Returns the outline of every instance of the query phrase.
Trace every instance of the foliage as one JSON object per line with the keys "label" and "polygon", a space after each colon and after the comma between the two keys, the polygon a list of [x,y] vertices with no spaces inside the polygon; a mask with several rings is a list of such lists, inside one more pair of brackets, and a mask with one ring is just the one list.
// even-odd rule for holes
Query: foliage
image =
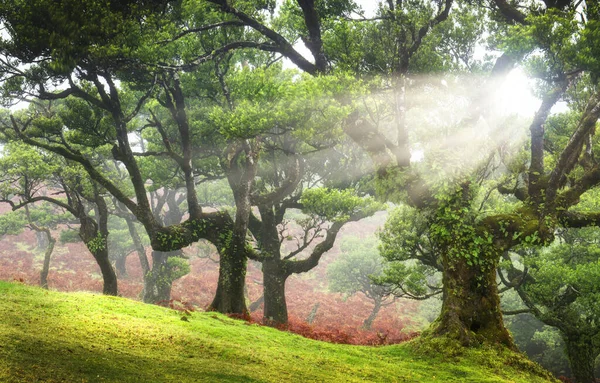
{"label": "foliage", "polygon": [[[0,5],[0,19],[7,30],[1,41],[3,93],[8,102],[38,95],[27,111],[1,114],[5,138],[36,146],[28,154],[14,143],[17,167],[8,159],[2,165],[8,177],[0,192],[7,202],[16,195],[31,198],[47,180],[46,175],[64,170],[61,181],[74,181],[79,198],[108,191],[142,222],[156,250],[176,250],[207,238],[220,248],[222,264],[237,256],[238,274],[219,279],[218,293],[243,282],[246,258],[254,255],[246,237],[253,203],[261,197],[256,191],[280,191],[266,173],[284,174],[272,163],[261,169],[268,154],[280,151],[288,156],[325,148],[335,150],[344,130],[374,159],[379,198],[411,204],[423,215],[425,229],[412,232],[407,224],[420,221],[400,213],[382,235],[384,257],[392,263],[381,281],[396,286],[397,294],[422,299],[438,288],[433,274],[437,270],[444,272],[444,307],[436,334],[452,331],[468,345],[479,344],[480,338],[513,346],[500,316],[495,270],[500,257],[515,246],[530,247],[551,244],[559,227],[598,225],[598,212],[576,210],[585,192],[598,186],[598,164],[593,155],[596,125],[600,113],[597,58],[598,27],[596,6],[579,7],[557,1],[519,5],[499,0],[487,5],[448,1],[381,2],[376,19],[350,20],[359,9],[353,1],[285,1],[275,16],[275,1],[225,1],[83,1],[11,0]],[[507,73],[519,60],[539,82],[538,92],[544,100],[530,127],[530,144],[512,164],[507,157],[513,139],[497,132],[512,120],[495,124],[488,95],[494,92],[495,77],[471,87],[458,73],[478,74],[490,68],[474,59],[475,45],[488,33],[490,46],[504,50],[490,74]],[[356,189],[337,190],[318,170],[311,184],[331,186],[304,190],[306,180],[290,183],[302,189],[301,204],[311,220],[332,221],[331,230],[381,207]],[[161,225],[146,195],[163,187],[181,188],[185,183],[190,220],[180,225]],[[227,177],[235,198],[236,222],[226,210],[218,214],[202,211],[196,200],[195,182]],[[553,280],[563,272],[570,283],[599,276],[594,267],[561,268],[555,260],[538,259],[537,278]],[[521,201],[507,212],[490,209],[480,214],[490,194],[482,197],[481,185],[490,178],[497,182],[494,188]],[[442,72],[461,85],[464,97],[455,97],[434,79],[416,75]],[[84,238],[93,252],[106,249],[107,228],[98,233],[85,227],[81,216]],[[573,110],[567,115],[548,118],[551,107],[566,96]],[[282,69],[279,58],[287,57],[312,76]],[[301,39],[315,60],[305,60],[293,46]],[[411,150],[426,150],[421,164],[411,164]],[[549,291],[535,284],[530,292],[548,300]],[[133,131],[140,137],[140,153],[128,139]],[[55,111],[41,99],[62,99]],[[569,295],[575,287],[547,283]],[[475,134],[482,122],[491,127],[482,135]],[[418,90],[428,102],[411,97],[410,91]],[[582,91],[562,95],[577,82]],[[236,296],[243,314],[244,306],[239,287]],[[484,137],[482,146],[465,137]],[[215,226],[197,224],[206,220],[222,223]],[[367,96],[369,92],[382,94],[381,100]],[[52,151],[61,161],[49,161]],[[79,178],[84,169],[91,177]]]}
{"label": "foliage", "polygon": [[367,331],[353,327],[331,326],[325,329],[321,326],[317,326],[309,324],[299,318],[292,316],[287,326],[281,326],[280,329],[286,330],[295,334],[311,339],[338,344],[345,344],[375,346],[396,344],[408,341],[418,336],[417,332],[404,332],[391,336],[388,333],[379,331]]}
{"label": "foliage", "polygon": [[390,286],[397,296],[407,295],[413,297],[425,297],[438,289],[439,279],[439,252],[428,231],[428,223],[426,217],[415,209],[405,205],[400,205],[391,212],[383,228],[378,234],[381,243],[379,247],[380,254],[385,261],[382,276],[376,279],[377,283]]}
{"label": "foliage", "polygon": [[[556,376],[572,376],[569,366],[568,358],[565,353],[565,346],[559,331],[555,328],[545,325],[529,313],[523,313],[515,315],[504,316],[507,327],[510,331],[519,349],[527,355],[529,359],[541,365]],[[522,302],[518,296],[512,289],[502,294],[502,302],[504,310],[510,310],[522,307]]]}
{"label": "foliage", "polygon": [[11,212],[0,215],[0,235],[11,234],[19,234],[23,229],[27,223],[26,215],[21,211]]}
{"label": "foliage", "polygon": [[333,222],[340,221],[346,221],[353,215],[361,211],[367,216],[381,209],[383,205],[377,202],[371,197],[360,197],[355,190],[341,190],[325,188],[322,187],[305,190],[302,195],[301,201],[303,213],[314,214]]}
{"label": "foliage", "polygon": [[369,294],[374,286],[372,284],[371,277],[377,277],[382,271],[381,262],[377,249],[377,243],[375,239],[369,237],[367,238],[347,238],[341,245],[342,254],[337,260],[329,265],[328,270],[328,275],[329,287],[331,291],[342,293],[349,296],[359,292]]}

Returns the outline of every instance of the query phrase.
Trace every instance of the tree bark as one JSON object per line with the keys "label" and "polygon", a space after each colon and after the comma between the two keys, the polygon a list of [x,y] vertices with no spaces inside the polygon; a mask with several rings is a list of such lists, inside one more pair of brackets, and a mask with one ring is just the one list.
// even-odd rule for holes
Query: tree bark
{"label": "tree bark", "polygon": [[265,323],[272,326],[285,325],[288,323],[288,316],[285,292],[285,284],[289,275],[282,271],[279,260],[275,259],[271,259],[263,261],[263,276],[264,298],[264,312],[263,319]]}
{"label": "tree bark", "polygon": [[513,340],[504,325],[500,305],[500,301],[496,281],[496,269],[498,258],[492,255],[480,265],[480,262],[471,264],[467,257],[461,256],[452,256],[446,253],[442,255],[443,265],[443,301],[441,314],[432,326],[432,336],[446,336],[459,340],[461,344],[468,347],[482,343],[490,343],[501,344],[516,350]]}
{"label": "tree bark", "polygon": [[110,295],[114,296],[118,295],[118,289],[117,276],[115,271],[109,259],[107,247],[105,246],[104,248],[92,253],[97,263],[100,268],[103,279],[103,295]]}
{"label": "tree bark", "polygon": [[564,336],[566,351],[570,366],[577,383],[595,383],[595,362],[598,352],[593,345],[593,340],[588,337],[572,337]]}
{"label": "tree bark", "polygon": [[48,289],[48,283],[47,278],[48,278],[51,256],[53,252],[56,241],[51,235],[49,231],[47,231],[44,233],[47,240],[47,246],[45,252],[43,265],[42,269],[40,273],[40,286],[45,289]]}
{"label": "tree bark", "polygon": [[125,218],[126,224],[127,222],[129,232],[134,244],[138,258],[140,262],[142,270],[144,283],[144,288],[142,292],[142,300],[146,303],[155,303],[153,302],[148,302],[146,299],[147,291],[151,290],[153,287],[149,285],[150,277],[150,268],[148,259],[146,255],[146,251],[139,236],[138,232],[135,226],[134,221],[130,218]]}
{"label": "tree bark", "polygon": [[224,313],[247,315],[248,311],[244,294],[247,259],[247,235],[252,205],[250,197],[257,170],[258,153],[257,144],[248,140],[242,140],[239,142],[231,143],[226,152],[227,159],[222,161],[222,165],[227,174],[228,181],[234,196],[236,207],[235,221],[230,230],[222,231],[217,241],[213,242],[219,250],[220,256],[220,264],[218,284],[215,297],[209,308]]}
{"label": "tree bark", "polygon": [[363,324],[363,328],[367,330],[370,330],[374,321],[376,318],[382,306],[382,304],[381,300],[376,300],[373,308],[368,318],[364,320]]}
{"label": "tree bark", "polygon": [[115,260],[115,268],[117,273],[119,277],[124,278],[128,277],[127,269],[126,266],[126,262],[128,254],[123,254],[118,256]]}
{"label": "tree bark", "polygon": [[75,216],[79,219],[80,223],[79,235],[88,249],[92,254],[100,268],[103,279],[103,294],[116,296],[118,293],[118,285],[116,273],[109,259],[108,244],[108,209],[105,200],[99,193],[95,184],[93,198],[89,196],[81,195],[83,197],[94,203],[96,211],[95,219],[90,218],[87,214],[79,194],[74,194],[71,198],[75,211]]}
{"label": "tree bark", "polygon": [[307,324],[311,324],[315,321],[318,310],[320,306],[320,302],[318,302],[314,304],[314,305],[306,319]]}
{"label": "tree bark", "polygon": [[264,292],[258,299],[250,304],[249,308],[249,312],[251,312],[251,313],[257,310],[264,302]]}
{"label": "tree bark", "polygon": [[49,245],[48,237],[47,237],[45,232],[36,230],[35,232],[36,234],[37,246],[39,250],[44,249],[48,247]]}
{"label": "tree bark", "polygon": [[248,313],[244,292],[247,260],[245,255],[242,251],[238,251],[238,246],[230,246],[223,251],[220,255],[220,263],[218,283],[214,299],[209,307],[212,310],[227,314],[230,313],[244,315]]}

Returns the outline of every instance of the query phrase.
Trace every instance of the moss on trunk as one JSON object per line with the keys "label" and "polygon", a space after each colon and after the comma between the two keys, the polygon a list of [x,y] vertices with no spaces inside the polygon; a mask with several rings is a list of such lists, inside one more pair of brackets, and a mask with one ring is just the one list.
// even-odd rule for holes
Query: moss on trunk
{"label": "moss on trunk", "polygon": [[589,337],[581,336],[579,337],[565,337],[566,351],[570,366],[577,383],[595,383],[595,361],[599,351],[594,347],[593,340]]}
{"label": "moss on trunk", "polygon": [[471,346],[483,343],[502,344],[514,350],[517,349],[508,331],[504,326],[496,280],[496,269],[498,257],[493,254],[483,257],[476,261],[471,258],[445,254],[443,258],[443,301],[441,314],[432,325],[430,336],[446,336],[457,340],[464,346]]}
{"label": "moss on trunk", "polygon": [[246,315],[248,312],[244,292],[247,260],[243,252],[237,251],[235,245],[224,251],[220,256],[220,263],[218,283],[214,299],[209,307],[212,310],[227,314],[235,314]]}
{"label": "moss on trunk", "polygon": [[264,313],[263,320],[268,325],[275,326],[286,325],[288,322],[288,316],[285,292],[285,285],[288,275],[284,273],[279,264],[279,260],[274,259],[272,260],[264,260],[263,265],[264,306]]}

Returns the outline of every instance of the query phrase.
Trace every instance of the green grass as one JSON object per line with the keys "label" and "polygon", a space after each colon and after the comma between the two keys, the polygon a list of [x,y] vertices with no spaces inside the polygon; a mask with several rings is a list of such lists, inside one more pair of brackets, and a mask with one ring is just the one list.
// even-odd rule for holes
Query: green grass
{"label": "green grass", "polygon": [[193,313],[186,322],[181,319],[181,314],[175,311],[122,298],[100,296],[87,293],[59,293],[19,284],[0,282],[0,382],[249,382],[517,382],[530,383],[551,381],[543,370],[518,354],[491,349],[481,348],[448,356],[441,352],[432,357],[417,353],[413,344],[407,344],[374,348],[331,344],[310,340],[288,333],[231,319],[217,313]]}

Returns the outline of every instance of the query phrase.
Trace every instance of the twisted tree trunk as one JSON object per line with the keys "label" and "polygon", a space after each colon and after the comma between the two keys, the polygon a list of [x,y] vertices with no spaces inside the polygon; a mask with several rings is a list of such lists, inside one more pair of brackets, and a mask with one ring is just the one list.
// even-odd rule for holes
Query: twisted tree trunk
{"label": "twisted tree trunk", "polygon": [[218,283],[214,299],[208,308],[222,313],[245,314],[248,312],[244,292],[247,260],[243,252],[238,250],[238,246],[231,246],[220,254],[220,263]]}
{"label": "twisted tree trunk", "polygon": [[504,326],[496,280],[496,266],[499,258],[494,255],[488,255],[486,261],[474,263],[467,257],[451,255],[447,253],[442,255],[443,261],[443,301],[441,314],[432,327],[432,334],[446,336],[458,340],[465,346],[471,346],[485,342],[496,344],[502,344],[512,349],[517,349],[508,331]]}

